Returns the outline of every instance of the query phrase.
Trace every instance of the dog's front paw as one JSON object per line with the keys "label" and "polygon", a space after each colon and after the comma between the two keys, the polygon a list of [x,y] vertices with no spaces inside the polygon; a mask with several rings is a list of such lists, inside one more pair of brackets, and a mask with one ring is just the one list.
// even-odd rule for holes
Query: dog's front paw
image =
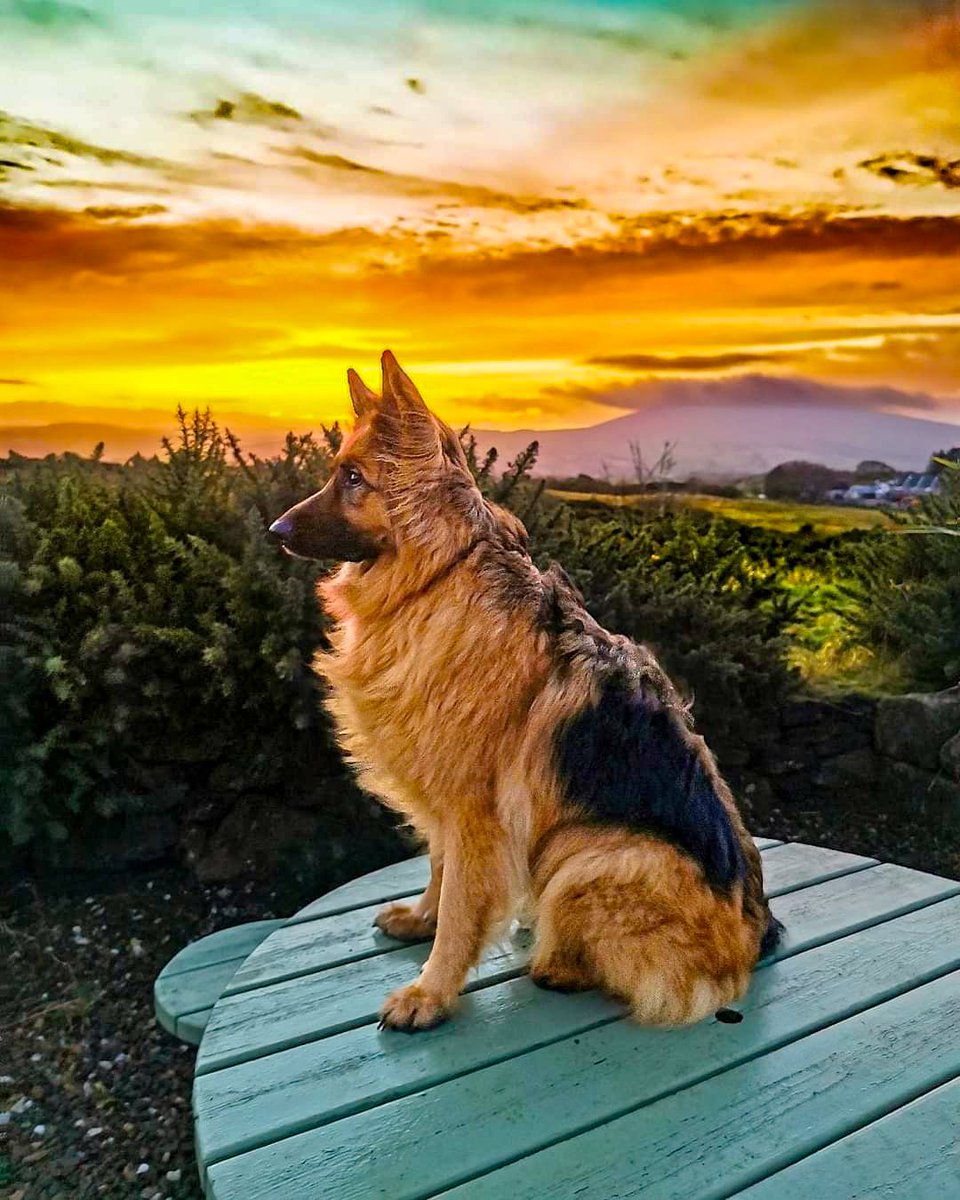
{"label": "dog's front paw", "polygon": [[452,1009],[439,994],[427,990],[420,983],[413,983],[394,992],[386,999],[380,1013],[380,1027],[412,1032],[433,1028],[447,1019]]}
{"label": "dog's front paw", "polygon": [[424,918],[414,906],[396,902],[385,905],[378,913],[373,924],[387,935],[400,941],[418,941],[433,937],[436,931],[436,920]]}

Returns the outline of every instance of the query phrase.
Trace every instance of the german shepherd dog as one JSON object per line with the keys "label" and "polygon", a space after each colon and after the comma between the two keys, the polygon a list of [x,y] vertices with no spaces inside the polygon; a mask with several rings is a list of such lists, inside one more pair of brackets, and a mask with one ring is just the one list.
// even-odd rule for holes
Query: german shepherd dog
{"label": "german shepherd dog", "polygon": [[417,389],[388,350],[382,357],[382,396],[373,393],[352,370],[347,375],[357,423],[339,450],[327,486],[281,515],[270,527],[292,554],[343,563],[318,589],[335,628],[317,666],[330,685],[329,707],[343,748],[357,765],[362,783],[405,817],[428,843],[432,878],[416,903],[388,903],[375,920],[382,932],[402,941],[434,938],[420,978],[386,997],[381,1026],[408,1031],[428,1029],[446,1019],[485,944],[526,902],[535,913],[537,933],[529,974],[538,986],[565,991],[599,988],[625,1002],[639,1021],[660,1026],[693,1023],[743,995],[757,959],[774,948],[780,931],[764,898],[761,859],[704,741],[692,732],[686,708],[650,650],[601,629],[560,567],[541,572],[528,555],[526,530],[515,516],[482,497],[455,433],[428,410]]}

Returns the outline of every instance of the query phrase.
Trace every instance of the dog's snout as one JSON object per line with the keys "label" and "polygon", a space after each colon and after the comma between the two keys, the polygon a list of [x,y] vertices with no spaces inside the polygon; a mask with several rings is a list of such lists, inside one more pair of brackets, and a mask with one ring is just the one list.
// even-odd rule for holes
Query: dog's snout
{"label": "dog's snout", "polygon": [[289,513],[285,513],[274,521],[269,527],[269,532],[274,535],[282,539],[289,537],[293,530],[293,521]]}

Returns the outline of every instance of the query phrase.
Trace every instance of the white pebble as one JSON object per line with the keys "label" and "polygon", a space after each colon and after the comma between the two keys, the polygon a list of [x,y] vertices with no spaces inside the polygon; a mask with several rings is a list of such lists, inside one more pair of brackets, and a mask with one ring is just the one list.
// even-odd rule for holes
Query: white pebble
{"label": "white pebble", "polygon": [[11,1111],[16,1114],[21,1114],[33,1107],[33,1101],[25,1096],[21,1096],[12,1106]]}
{"label": "white pebble", "polygon": [[40,1053],[36,1053],[30,1056],[30,1062],[36,1063],[42,1061],[42,1056]]}
{"label": "white pebble", "polygon": [[180,1169],[166,1171],[166,1180],[172,1183],[176,1183],[181,1180],[182,1172]]}
{"label": "white pebble", "polygon": [[137,938],[135,937],[130,939],[130,950],[134,957],[140,957],[144,956],[145,952],[142,942]]}
{"label": "white pebble", "polygon": [[36,1124],[33,1130],[33,1134],[36,1136],[41,1137],[45,1134],[46,1130],[46,1126],[43,1124]]}
{"label": "white pebble", "polygon": [[94,1127],[88,1130],[87,1129],[86,1137],[90,1138],[97,1137],[103,1132],[103,1127]]}
{"label": "white pebble", "polygon": [[144,1162],[139,1164],[136,1170],[136,1175],[143,1175],[149,1172],[149,1165]]}
{"label": "white pebble", "polygon": [[4,1085],[9,1084],[13,1082],[13,1077],[8,1075],[0,1075],[0,1084]]}
{"label": "white pebble", "polygon": [[12,1116],[11,1112],[7,1111],[8,1112],[0,1112],[0,1127],[6,1126],[11,1123]]}

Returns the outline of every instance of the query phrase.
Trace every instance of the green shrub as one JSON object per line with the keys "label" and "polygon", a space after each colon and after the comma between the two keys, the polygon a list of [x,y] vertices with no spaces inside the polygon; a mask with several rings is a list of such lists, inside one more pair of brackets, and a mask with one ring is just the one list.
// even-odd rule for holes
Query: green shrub
{"label": "green shrub", "polygon": [[857,623],[857,636],[878,655],[892,660],[899,667],[905,688],[940,689],[955,684],[960,678],[960,474],[951,464],[943,463],[942,495],[926,499],[920,508],[904,516],[894,532],[865,541],[859,563],[863,597]]}
{"label": "green shrub", "polygon": [[[220,791],[281,784],[292,763],[317,759],[309,746],[319,741],[336,763],[309,661],[324,634],[313,592],[316,567],[281,555],[268,537],[257,504],[273,514],[308,490],[306,475],[321,483],[326,451],[311,442],[294,441],[274,463],[246,460],[242,471],[227,464],[224,443],[209,417],[196,416],[191,423],[182,417],[180,442],[162,462],[138,463],[122,473],[72,458],[23,467],[9,477],[0,502],[0,597],[4,614],[0,650],[3,752],[0,768],[0,827],[18,844],[44,835],[56,839],[117,813],[169,807],[203,793],[215,769]],[[291,474],[301,479],[298,488],[284,486]]]}
{"label": "green shrub", "polygon": [[697,723],[709,739],[720,743],[739,741],[766,730],[772,710],[796,681],[786,664],[786,631],[797,616],[801,600],[785,588],[784,536],[683,509],[661,513],[631,509],[579,505],[563,509],[537,536],[535,550],[540,561],[557,558],[582,590],[591,613],[603,624],[651,646],[675,681],[694,700]]}

